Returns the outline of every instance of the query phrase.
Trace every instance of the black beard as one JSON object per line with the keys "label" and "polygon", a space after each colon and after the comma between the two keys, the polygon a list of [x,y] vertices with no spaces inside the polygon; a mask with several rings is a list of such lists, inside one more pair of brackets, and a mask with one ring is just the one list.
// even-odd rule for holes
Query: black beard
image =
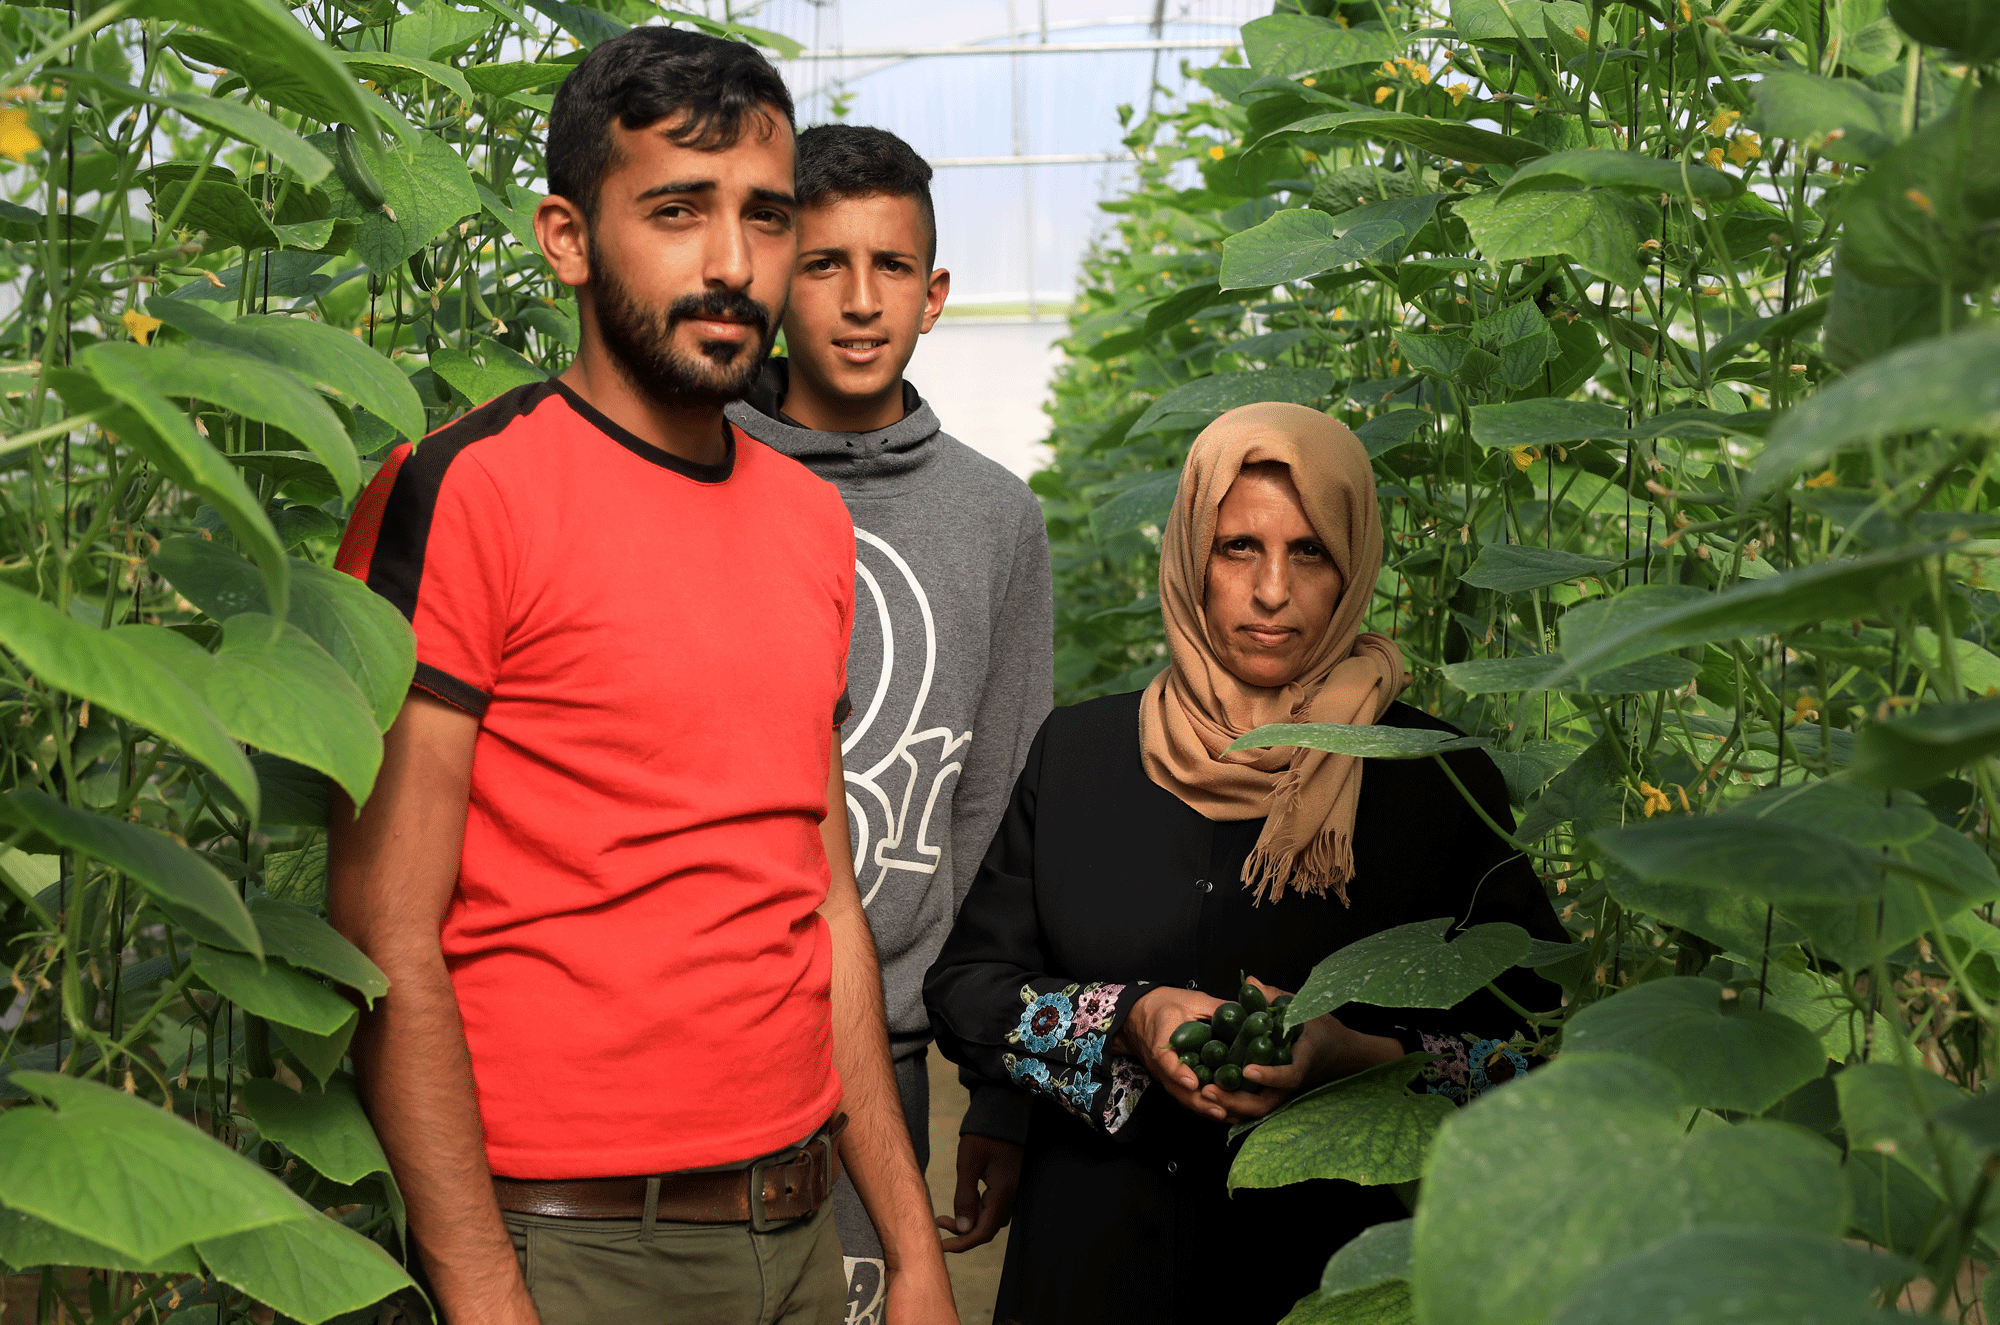
{"label": "black beard", "polygon": [[[775,320],[770,311],[743,293],[715,291],[681,297],[661,312],[643,306],[593,251],[591,255],[593,314],[601,339],[630,382],[658,405],[678,409],[717,407],[742,398],[752,386],[775,340]],[[750,323],[759,331],[754,347],[731,341],[703,341],[698,359],[683,355],[672,342],[676,325],[692,318],[723,319]]]}

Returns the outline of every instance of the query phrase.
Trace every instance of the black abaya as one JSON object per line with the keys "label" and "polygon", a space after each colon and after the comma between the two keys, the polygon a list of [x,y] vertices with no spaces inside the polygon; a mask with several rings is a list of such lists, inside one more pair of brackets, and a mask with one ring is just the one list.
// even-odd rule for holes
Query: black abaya
{"label": "black abaya", "polygon": [[[1101,1325],[1105,1322],[1269,1325],[1315,1288],[1328,1255],[1367,1226],[1406,1215],[1392,1191],[1327,1180],[1227,1195],[1224,1180],[1233,1153],[1224,1124],[1189,1113],[1109,1044],[1128,1008],[1149,987],[1171,983],[1231,999],[1241,971],[1293,991],[1332,951],[1395,925],[1447,916],[1466,924],[1510,920],[1541,939],[1567,939],[1532,868],[1479,819],[1432,760],[1366,761],[1355,835],[1351,901],[1293,893],[1257,906],[1239,877],[1264,821],[1211,822],[1150,781],[1140,764],[1136,692],[1055,711],[1035,741],[995,838],[925,988],[941,1052],[980,1077],[1024,1087],[1036,1100],[995,1319],[1027,1325]],[[1455,1097],[1526,1065],[1504,1042],[1524,1029],[1519,1018],[1483,990],[1451,1011],[1398,1011],[1353,1004],[1336,1011],[1345,1025],[1445,1055],[1430,1088]],[[1447,755],[1452,770],[1497,823],[1512,825],[1503,779],[1482,751]],[[1555,1003],[1555,987],[1519,969],[1499,981],[1510,997],[1533,1009]],[[1379,725],[1451,731],[1450,726],[1398,702]]]}

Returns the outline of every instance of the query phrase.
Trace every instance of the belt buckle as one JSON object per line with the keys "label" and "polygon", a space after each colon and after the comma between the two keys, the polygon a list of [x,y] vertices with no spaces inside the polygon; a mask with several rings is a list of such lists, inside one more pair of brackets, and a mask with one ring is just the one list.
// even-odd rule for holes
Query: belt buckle
{"label": "belt buckle", "polygon": [[767,1215],[764,1200],[764,1175],[770,1169],[791,1164],[807,1153],[805,1145],[753,1161],[748,1171],[748,1201],[751,1230],[757,1233],[767,1233],[796,1221],[796,1217],[773,1220]]}

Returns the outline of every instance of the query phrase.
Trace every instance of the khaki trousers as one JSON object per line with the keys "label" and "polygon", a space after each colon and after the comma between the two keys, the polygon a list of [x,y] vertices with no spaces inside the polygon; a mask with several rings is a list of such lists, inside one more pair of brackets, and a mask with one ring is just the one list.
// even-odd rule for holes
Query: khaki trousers
{"label": "khaki trousers", "polygon": [[758,1234],[747,1224],[655,1223],[649,1230],[636,1220],[578,1220],[502,1212],[530,1293],[544,1325],[841,1325],[846,1315],[843,1263],[829,1200],[813,1217]]}

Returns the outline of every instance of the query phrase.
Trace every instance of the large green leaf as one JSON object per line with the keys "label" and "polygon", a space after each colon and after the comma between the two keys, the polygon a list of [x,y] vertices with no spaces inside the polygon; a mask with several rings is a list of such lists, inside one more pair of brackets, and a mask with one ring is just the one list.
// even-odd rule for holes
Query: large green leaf
{"label": "large green leaf", "polygon": [[[1919,545],[1802,567],[1762,579],[1743,581],[1717,594],[1647,595],[1635,611],[1621,612],[1618,619],[1593,620],[1589,639],[1572,633],[1571,624],[1581,613],[1574,609],[1564,620],[1563,643],[1568,664],[1558,679],[1595,672],[1642,657],[1695,644],[1777,633],[1810,622],[1878,615],[1885,605],[1906,602],[1912,567],[1937,548]],[[1630,591],[1609,602],[1636,598]]]}
{"label": "large green leaf", "polygon": [[1347,29],[1325,18],[1303,14],[1277,13],[1248,22],[1241,28],[1245,54],[1249,67],[1265,77],[1286,77],[1360,65],[1377,65],[1402,53],[1397,35],[1379,26],[1367,25]]}
{"label": "large green leaf", "polygon": [[1501,593],[1517,594],[1585,578],[1603,578],[1619,564],[1609,559],[1586,556],[1557,549],[1523,544],[1495,544],[1483,546],[1473,565],[1460,576],[1462,582]]}
{"label": "large green leaf", "polygon": [[[384,207],[369,207],[352,194],[337,174],[326,181],[334,216],[359,222],[355,251],[373,272],[386,275],[459,221],[479,210],[479,200],[465,162],[440,136],[424,132],[411,144],[361,145],[361,151],[387,199]],[[330,152],[334,150],[332,133],[315,134],[311,141]]]}
{"label": "large green leaf", "polygon": [[1964,1089],[1915,1064],[1906,1067],[1880,1061],[1851,1064],[1834,1078],[1840,1101],[1841,1122],[1850,1147],[1894,1155],[1918,1174],[1939,1195],[1968,1192],[1977,1167],[1971,1144],[1960,1128],[1931,1126],[1933,1115],[1955,1116],[1971,1097]]}
{"label": "large green leaf", "polygon": [[1821,351],[1828,361],[1847,372],[1913,342],[1937,337],[1944,325],[1944,312],[1948,307],[1958,316],[1965,302],[1959,298],[1947,299],[1938,287],[1927,285],[1887,287],[1866,282],[1837,256],[1821,340]]}
{"label": "large green leaf", "polygon": [[[1772,914],[1770,905],[1746,895],[1705,887],[1640,879],[1616,866],[1609,871],[1608,892],[1626,909],[1657,918],[1723,947],[1743,951],[1760,951],[1769,919],[1771,950],[1780,951],[1801,941],[1804,932],[1787,919]],[[1823,1009],[1812,1009],[1817,1019],[1809,1028],[1822,1032],[1830,1023],[1831,1016],[1817,1016]]]}
{"label": "large green leaf", "polygon": [[97,102],[108,104],[148,104],[171,110],[195,122],[262,151],[289,168],[308,185],[317,184],[331,172],[334,164],[325,154],[276,119],[245,102],[194,92],[149,92],[85,70],[63,69],[60,76]]}
{"label": "large green leaf", "polygon": [[1495,162],[1512,165],[1547,154],[1548,148],[1531,140],[1485,130],[1460,121],[1431,119],[1423,116],[1371,110],[1351,110],[1316,114],[1285,125],[1271,135],[1337,135],[1381,138],[1413,146],[1450,159],[1472,162]]}
{"label": "large green leaf", "polygon": [[1519,167],[1500,191],[1501,199],[1539,190],[1585,187],[1614,188],[1642,196],[1674,194],[1713,202],[1734,197],[1746,189],[1743,179],[1695,162],[1666,160],[1636,152],[1586,148],[1539,157]]}
{"label": "large green leaf", "polygon": [[1420,728],[1403,728],[1374,725],[1322,724],[1269,724],[1245,734],[1227,748],[1232,751],[1287,746],[1295,746],[1368,758],[1412,759],[1461,750],[1484,748],[1491,743],[1484,738]]}
{"label": "large green leaf", "polygon": [[1351,1002],[1394,1008],[1451,1008],[1529,955],[1531,936],[1515,925],[1497,922],[1472,926],[1447,940],[1446,932],[1454,920],[1443,917],[1384,929],[1337,950],[1314,968],[1287,1011],[1286,1026],[1296,1026]]}
{"label": "large green leaf", "polygon": [[249,905],[266,952],[302,969],[319,973],[363,995],[370,1004],[389,990],[389,980],[362,951],[313,913],[272,896],[255,898]]}
{"label": "large green leaf", "polygon": [[2000,752],[2000,700],[1987,699],[1964,704],[1931,706],[1909,719],[1868,724],[1859,734],[1850,771],[1855,780],[1881,787],[1924,787],[1954,770]]}
{"label": "large green leaf", "polygon": [[1875,91],[1856,80],[1824,77],[1794,69],[1777,68],[1768,71],[1750,87],[1759,109],[1749,124],[1770,139],[1792,139],[1815,148],[1830,160],[1866,164],[1883,155],[1903,137],[1899,99],[1889,94]]}
{"label": "large green leaf", "polygon": [[340,85],[329,87],[318,81],[321,68],[302,68],[277,56],[268,55],[254,46],[243,46],[200,32],[180,31],[168,37],[165,44],[189,59],[240,73],[255,95],[319,123],[361,122],[353,93],[359,93],[365,101],[369,94],[357,85],[351,75],[343,75]]}
{"label": "large green leaf", "polygon": [[[1743,974],[1763,985],[1763,995],[1748,990],[1741,996],[1766,1009],[1790,1017],[1819,1038],[1824,1055],[1838,1064],[1861,1060],[1871,1040],[1877,1046],[1889,1044],[1892,1033],[1888,1019],[1876,1012],[1872,1037],[1864,1017],[1836,979],[1807,970],[1795,969],[1782,960],[1741,962]],[[1786,920],[1775,916],[1772,942],[1774,951],[1788,943]],[[1755,953],[1759,951],[1760,931],[1735,951]]]}
{"label": "large green leaf", "polygon": [[313,1078],[323,1085],[331,1081],[342,1068],[354,1033],[359,1023],[359,1010],[331,1034],[319,1035],[279,1023],[273,1023],[271,1028],[282,1043]]}
{"label": "large green leaf", "polygon": [[2000,132],[2000,86],[1987,85],[1966,105],[1955,106],[1880,158],[1841,202],[1842,257],[1862,278],[1881,285],[1928,285],[1978,289],[2000,277],[2000,248],[1992,235],[2000,214],[2000,154],[1989,149]]}
{"label": "large green leaf", "polygon": [[1625,411],[1599,402],[1542,398],[1518,402],[1474,406],[1472,412],[1473,437],[1480,445],[1494,450],[1571,444],[1621,435],[1627,425]]}
{"label": "large green leaf", "polygon": [[17,1107],[0,1114],[0,1202],[131,1257],[150,1262],[166,1258],[193,1241],[222,1237],[295,1217],[297,1200],[278,1180],[178,1116],[98,1082],[42,1072],[15,1071],[12,1082],[56,1107]]}
{"label": "large green leaf", "polygon": [[[284,548],[264,508],[220,450],[199,435],[180,408],[145,381],[123,375],[116,360],[99,356],[94,362],[106,372],[88,374],[65,369],[49,374],[65,403],[78,410],[100,408],[114,401],[120,406],[101,422],[106,429],[144,455],[177,485],[208,500],[259,565],[266,588],[274,600],[283,602],[289,588]],[[91,349],[112,348],[106,342]]]}
{"label": "large green leaf", "polygon": [[395,52],[341,51],[336,55],[347,67],[364,77],[383,83],[393,83],[410,76],[417,76],[439,85],[468,102],[472,100],[473,91],[463,74],[449,65],[419,57]]}
{"label": "large green leaf", "polygon": [[1301,1299],[1278,1325],[1416,1325],[1409,1284],[1401,1279],[1392,1279],[1366,1287],[1350,1290],[1328,1297],[1316,1293]]}
{"label": "large green leaf", "polygon": [[1333,1254],[1324,1271],[1320,1290],[1325,1296],[1355,1290],[1409,1276],[1412,1268],[1413,1221],[1404,1219],[1369,1227]]}
{"label": "large green leaf", "polygon": [[1610,727],[1547,786],[1539,798],[1530,803],[1516,833],[1521,841],[1534,842],[1559,826],[1568,825],[1579,839],[1586,839],[1592,830],[1620,822],[1626,795],[1623,761],[1619,753],[1617,733]]}
{"label": "large green leaf", "polygon": [[227,321],[182,300],[157,298],[147,301],[147,311],[188,336],[234,349],[288,369],[319,390],[365,409],[413,441],[421,437],[426,429],[424,406],[405,374],[362,340],[323,322],[289,315],[248,315]]}
{"label": "large green leaf", "polygon": [[198,694],[114,633],[95,629],[18,589],[0,583],[0,642],[40,681],[155,732],[210,769],[253,813],[258,803],[258,785],[248,760]]}
{"label": "large green leaf", "polygon": [[1884,889],[1880,858],[1844,839],[1791,824],[1729,815],[1677,815],[1593,834],[1592,843],[1639,878],[1743,892],[1769,902],[1830,903],[1874,899]]}
{"label": "large green leaf", "polygon": [[1515,23],[1532,40],[1542,39],[1545,31],[1544,17],[1565,31],[1580,26],[1589,31],[1591,24],[1590,8],[1579,0],[1510,0],[1506,6],[1499,0],[1451,0],[1450,14],[1453,31],[1467,41],[1505,40],[1517,37]]}
{"label": "large green leaf", "polygon": [[1589,694],[1627,694],[1679,689],[1697,676],[1698,664],[1677,655],[1665,655],[1624,664],[1581,678],[1570,678],[1556,683],[1552,680],[1565,670],[1562,654],[1553,654],[1511,658],[1474,660],[1442,667],[1446,680],[1459,689],[1474,695],[1558,689],[1566,692]]}
{"label": "large green leaf", "polygon": [[1916,794],[1906,791],[1889,798],[1845,782],[1815,781],[1766,791],[1731,806],[1727,812],[1731,817],[1771,821],[1837,836],[1864,848],[1912,848],[1939,830],[1939,822]]}
{"label": "large green leaf", "polygon": [[1298,1303],[1279,1325],[1415,1325],[1410,1289],[1412,1221],[1405,1219],[1371,1226],[1342,1247],[1328,1260],[1319,1288]]}
{"label": "large green leaf", "polygon": [[230,1236],[202,1239],[195,1248],[214,1276],[305,1325],[314,1325],[370,1305],[413,1282],[380,1245],[299,1203],[296,1218]]}
{"label": "large green leaf", "polygon": [[1922,1275],[1922,1268],[1906,1260],[1852,1245],[1825,1233],[1786,1229],[1694,1229],[1612,1264],[1576,1289],[1549,1319],[1549,1325],[1761,1325],[1782,1322],[1816,1325],[1882,1325],[1906,1318],[1877,1306],[1877,1291]]}
{"label": "large green leaf", "polygon": [[171,916],[193,915],[211,922],[247,952],[261,958],[264,952],[257,926],[246,906],[224,876],[206,859],[166,835],[132,822],[76,809],[30,788],[17,788],[0,798],[0,816],[36,831],[70,849],[113,867],[133,879]]}
{"label": "large green leaf", "polygon": [[[414,634],[398,610],[355,578],[306,561],[291,562],[293,587],[287,620],[318,642],[345,670],[366,697],[378,730],[387,731],[406,697],[415,665]],[[268,600],[254,569],[241,557],[206,540],[175,536],[164,541],[148,565],[205,613],[220,622],[246,612],[268,612]]]}
{"label": "large green leaf", "polygon": [[1605,1052],[1625,1054],[1654,1063],[1674,1075],[1684,1105],[1761,1114],[1802,1084],[1821,1075],[1827,1060],[1818,1037],[1794,1020],[1778,1013],[1730,1004],[1734,1015],[1724,1015],[1723,987],[1711,980],[1675,977],[1652,981],[1591,1004],[1564,1025],[1563,1052]]}
{"label": "large green leaf", "polygon": [[1345,216],[1336,218],[1312,208],[1287,208],[1252,228],[1224,240],[1220,284],[1223,289],[1260,288],[1304,279],[1343,265],[1367,260],[1406,237],[1403,229],[1391,221],[1379,220],[1347,225]]}
{"label": "large green leaf", "polygon": [[197,976],[214,990],[247,1011],[271,1021],[322,1036],[332,1035],[356,1015],[356,1009],[331,989],[275,958],[262,964],[240,953],[199,945],[190,958]]}
{"label": "large green leaf", "polygon": [[[1790,902],[1779,904],[1780,913],[1801,928],[1817,954],[1848,969],[1864,969],[1878,957],[1896,952],[1933,928],[1930,917],[1933,911],[1946,922],[1968,906],[1993,897],[1995,889],[1979,887],[1977,870],[1960,870],[1959,884],[1967,890],[1956,897],[1896,875],[1886,877],[1880,895],[1871,900],[1817,904]],[[1932,844],[1970,841],[1961,835],[1947,832],[1934,835],[1910,854],[1930,856]],[[1862,1025],[1857,1019],[1852,1028],[1858,1031]],[[1946,862],[1929,861],[1933,867]]]}
{"label": "large green leaf", "polygon": [[1450,1120],[1435,1141],[1425,1183],[1432,1192],[1450,1191],[1450,1199],[1421,1201],[1415,1217],[1415,1293],[1419,1320],[1428,1325],[1526,1325],[1543,1320],[1605,1267],[1693,1229],[1734,1226],[1836,1235],[1847,1225],[1846,1192],[1835,1149],[1819,1138],[1789,1125],[1760,1121],[1690,1130],[1675,1115],[1678,1091],[1671,1075],[1643,1061],[1618,1055],[1565,1054],[1547,1067],[1482,1098]]}
{"label": "large green leaf", "polygon": [[286,8],[271,0],[138,0],[124,11],[128,16],[170,19],[213,34],[239,50],[256,52],[259,57],[288,66],[326,105],[338,111],[330,119],[371,127],[374,120],[362,87],[336,60],[329,45],[304,27]]}
{"label": "large green leaf", "polygon": [[1894,435],[1935,429],[1990,437],[2000,433],[2000,376],[1992,367],[2000,358],[2000,325],[1987,321],[1945,337],[1920,341],[1872,362],[1812,395],[1781,418],[1753,467],[1750,486],[1753,492],[1768,490],[1788,479],[1803,466],[1818,466],[1827,457]]}
{"label": "large green leaf", "polygon": [[1167,473],[1127,488],[1091,511],[1090,524],[1093,534],[1101,543],[1124,533],[1150,526],[1164,527],[1180,482],[1179,473]]}
{"label": "large green leaf", "polygon": [[329,775],[359,804],[365,801],[381,759],[382,745],[368,702],[331,656],[299,628],[256,613],[240,613],[227,620],[220,650],[213,656],[178,633],[157,626],[131,625],[113,631],[202,695],[233,737]]}
{"label": "large green leaf", "polygon": [[388,1160],[364,1111],[352,1079],[344,1076],[335,1078],[323,1092],[299,1092],[270,1079],[251,1079],[241,1085],[239,1098],[262,1136],[286,1146],[325,1177],[349,1185],[372,1173],[388,1171]]}
{"label": "large green leaf", "polygon": [[483,360],[456,348],[443,347],[433,352],[429,360],[432,371],[447,382],[465,399],[475,405],[483,403],[518,386],[535,384],[546,380],[546,374],[493,347],[488,343]]}
{"label": "large green leaf", "polygon": [[478,92],[490,95],[504,97],[516,92],[535,90],[560,84],[574,69],[575,65],[554,63],[513,62],[472,65],[462,71],[469,85]]}
{"label": "large green leaf", "polygon": [[1848,1183],[1854,1212],[1849,1235],[1862,1237],[1894,1252],[1919,1256],[1953,1213],[1952,1206],[1941,1199],[1917,1173],[1895,1156],[1872,1150],[1851,1151],[1843,1168]]}
{"label": "large green leaf", "polygon": [[1334,376],[1324,369],[1269,369],[1216,373],[1179,386],[1160,396],[1130,428],[1128,437],[1145,433],[1162,420],[1174,419],[1181,426],[1198,417],[1204,422],[1241,405],[1271,401],[1316,405],[1333,391]]}
{"label": "large green leaf", "polygon": [[1494,190],[1458,201],[1455,211],[1470,230],[1482,256],[1492,263],[1543,256],[1566,256],[1588,272],[1626,289],[1642,284],[1645,274],[1637,261],[1642,237],[1635,221],[1636,204],[1606,189],[1564,189],[1540,191],[1503,198]]}
{"label": "large green leaf", "polygon": [[199,1274],[199,1266],[190,1247],[175,1248],[155,1260],[136,1257],[60,1228],[22,1212],[0,1207],[0,1264],[20,1270],[50,1265],[108,1269],[142,1273]]}
{"label": "large green leaf", "polygon": [[495,25],[498,16],[493,12],[476,13],[460,9],[444,0],[426,0],[397,17],[389,41],[391,49],[423,59],[446,59],[457,54]]}
{"label": "large green leaf", "polygon": [[614,19],[603,11],[567,3],[563,0],[524,0],[528,6],[552,19],[567,32],[588,48],[615,37],[627,30],[627,25]]}
{"label": "large green leaf", "polygon": [[1431,1139],[1455,1107],[1441,1095],[1412,1093],[1406,1086],[1429,1056],[1416,1053],[1300,1094],[1264,1119],[1248,1134],[1230,1168],[1228,1188],[1271,1188],[1316,1179],[1337,1179],[1369,1186],[1413,1181],[1420,1177]]}
{"label": "large green leaf", "polygon": [[[80,357],[100,382],[113,377],[145,383],[163,396],[196,398],[286,432],[312,451],[334,478],[343,497],[352,500],[362,483],[358,457],[344,426],[323,399],[291,373],[260,358],[220,345],[195,342],[158,344],[146,348],[132,343],[103,343],[92,347]],[[161,300],[179,313],[212,316],[184,301]]]}
{"label": "large green leaf", "polygon": [[1199,283],[1179,290],[1163,299],[1147,312],[1143,330],[1149,336],[1155,336],[1170,327],[1179,325],[1204,309],[1223,302],[1217,282]]}
{"label": "large green leaf", "polygon": [[1964,60],[1987,62],[2000,55],[2000,11],[1995,11],[1987,0],[1889,0],[1888,8],[1898,26],[1919,42],[1941,47]]}

